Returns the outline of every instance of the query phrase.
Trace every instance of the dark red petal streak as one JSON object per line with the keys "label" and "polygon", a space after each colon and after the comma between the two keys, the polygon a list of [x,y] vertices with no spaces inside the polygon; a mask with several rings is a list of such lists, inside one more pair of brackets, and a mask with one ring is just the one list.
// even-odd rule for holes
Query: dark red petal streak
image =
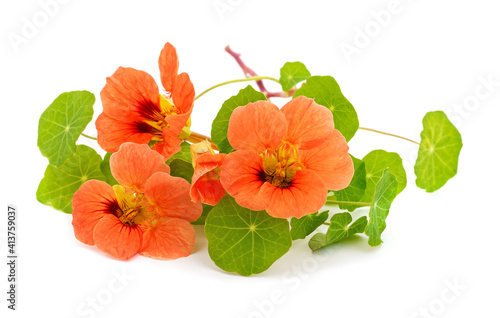
{"label": "dark red petal streak", "polygon": [[93,237],[94,229],[99,220],[107,214],[112,214],[118,206],[116,202],[116,198],[113,190],[111,186],[104,182],[96,180],[89,180],[82,185],[74,195],[72,201],[73,210],[72,217],[73,217],[72,224],[74,228],[75,237],[84,244],[95,245]]}
{"label": "dark red petal streak", "polygon": [[225,190],[242,206],[254,210],[261,210],[265,208],[265,203],[261,201],[258,195],[264,181],[262,181],[263,172],[262,167],[262,158],[254,152],[241,150],[228,154],[222,164],[221,169],[220,180]]}

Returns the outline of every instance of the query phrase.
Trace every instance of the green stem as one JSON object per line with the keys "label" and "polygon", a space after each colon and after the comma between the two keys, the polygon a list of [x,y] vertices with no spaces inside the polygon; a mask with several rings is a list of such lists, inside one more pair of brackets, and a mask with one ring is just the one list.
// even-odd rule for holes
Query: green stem
{"label": "green stem", "polygon": [[371,203],[363,202],[344,201],[331,200],[327,199],[326,202],[326,204],[333,205],[349,205],[366,206],[371,206]]}
{"label": "green stem", "polygon": [[97,138],[95,137],[90,136],[83,133],[81,133],[81,136],[85,137],[92,140],[97,140]]}
{"label": "green stem", "polygon": [[202,96],[206,93],[218,87],[233,83],[250,81],[267,80],[276,81],[274,82],[280,83],[278,79],[272,77],[264,76],[253,76],[255,77],[250,77],[242,79],[238,79],[224,82],[220,83],[209,88],[204,91],[198,95],[195,99],[196,100]]}
{"label": "green stem", "polygon": [[380,131],[379,130],[371,129],[372,128],[359,127],[359,129],[373,132],[381,134],[398,138],[414,143],[418,145],[419,145],[419,143],[411,139],[397,135]]}

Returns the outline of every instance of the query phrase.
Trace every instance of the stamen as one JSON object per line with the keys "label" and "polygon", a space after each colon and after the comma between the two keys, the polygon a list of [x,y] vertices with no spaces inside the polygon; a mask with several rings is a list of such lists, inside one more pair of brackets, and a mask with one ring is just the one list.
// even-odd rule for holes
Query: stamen
{"label": "stamen", "polygon": [[302,169],[302,165],[300,163],[297,155],[297,151],[294,146],[286,142],[284,142],[277,147],[274,151],[266,150],[260,155],[263,159],[263,170],[266,175],[264,179],[277,187],[284,188],[290,186],[292,180],[297,170]]}

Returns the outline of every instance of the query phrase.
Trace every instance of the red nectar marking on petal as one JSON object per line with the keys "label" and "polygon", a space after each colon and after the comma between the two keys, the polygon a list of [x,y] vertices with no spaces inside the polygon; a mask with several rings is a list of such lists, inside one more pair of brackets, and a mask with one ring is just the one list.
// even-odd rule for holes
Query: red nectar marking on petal
{"label": "red nectar marking on petal", "polygon": [[263,159],[264,180],[277,187],[284,188],[289,187],[294,176],[297,170],[302,169],[303,167],[298,157],[296,148],[290,143],[286,142],[282,142],[278,147],[273,150],[267,150],[260,154]]}
{"label": "red nectar marking on petal", "polygon": [[165,118],[171,115],[180,114],[180,110],[176,107],[170,97],[162,94],[160,94],[160,112],[156,108],[147,114],[149,115],[144,121],[149,127],[149,129],[144,129],[148,132],[153,134],[152,140],[157,141],[163,141],[163,137],[162,132],[164,127],[169,127],[169,125],[166,121]]}

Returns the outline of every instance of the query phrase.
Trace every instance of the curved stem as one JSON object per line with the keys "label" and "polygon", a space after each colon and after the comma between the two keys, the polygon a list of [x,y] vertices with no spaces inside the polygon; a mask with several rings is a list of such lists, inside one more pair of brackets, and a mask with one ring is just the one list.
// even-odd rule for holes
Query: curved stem
{"label": "curved stem", "polygon": [[196,100],[208,92],[218,87],[233,83],[250,81],[269,80],[276,81],[274,82],[280,83],[279,80],[272,77],[264,76],[253,76],[255,77],[250,77],[242,79],[238,79],[224,82],[220,83],[209,88],[204,91],[198,95],[195,99]]}
{"label": "curved stem", "polygon": [[83,133],[81,133],[81,136],[85,137],[92,140],[96,140],[97,142],[97,138],[95,137],[90,136]]}
{"label": "curved stem", "polygon": [[328,200],[327,198],[326,204],[333,205],[349,205],[366,206],[371,206],[371,203],[365,202],[360,202],[346,201]]}
{"label": "curved stem", "polygon": [[191,135],[188,137],[187,141],[194,143],[198,143],[203,141],[206,140],[210,142],[211,144],[212,149],[217,150],[219,150],[215,144],[213,142],[211,138],[202,134],[194,132],[191,132]]}
{"label": "curved stem", "polygon": [[379,130],[371,129],[372,128],[359,127],[359,129],[373,132],[381,134],[398,138],[411,142],[415,144],[419,145],[421,144],[411,139],[397,135],[380,131]]}

